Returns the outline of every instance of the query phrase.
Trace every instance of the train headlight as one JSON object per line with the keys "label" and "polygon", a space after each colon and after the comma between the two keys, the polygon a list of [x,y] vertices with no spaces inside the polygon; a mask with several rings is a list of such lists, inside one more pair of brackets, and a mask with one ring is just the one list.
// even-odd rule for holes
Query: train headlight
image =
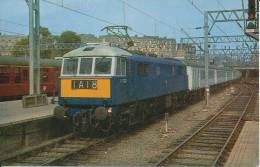
{"label": "train headlight", "polygon": [[112,107],[109,107],[107,112],[108,112],[109,115],[113,114],[112,113]]}

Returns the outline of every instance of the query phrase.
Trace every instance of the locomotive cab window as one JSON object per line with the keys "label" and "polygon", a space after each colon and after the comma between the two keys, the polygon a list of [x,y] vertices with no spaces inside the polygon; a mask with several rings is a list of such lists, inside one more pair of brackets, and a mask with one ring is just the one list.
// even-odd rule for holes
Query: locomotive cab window
{"label": "locomotive cab window", "polygon": [[64,61],[63,70],[63,74],[68,75],[72,74],[76,74],[77,72],[78,63],[78,59],[76,58],[72,58],[74,59],[65,59]]}
{"label": "locomotive cab window", "polygon": [[97,74],[111,74],[111,69],[112,59],[110,58],[96,58],[95,63],[95,68],[94,73]]}
{"label": "locomotive cab window", "polygon": [[116,75],[126,75],[126,58],[117,58],[117,64],[116,71]]}
{"label": "locomotive cab window", "polygon": [[80,70],[79,73],[82,74],[91,74],[92,69],[92,65],[93,59],[91,58],[81,58],[80,66]]}

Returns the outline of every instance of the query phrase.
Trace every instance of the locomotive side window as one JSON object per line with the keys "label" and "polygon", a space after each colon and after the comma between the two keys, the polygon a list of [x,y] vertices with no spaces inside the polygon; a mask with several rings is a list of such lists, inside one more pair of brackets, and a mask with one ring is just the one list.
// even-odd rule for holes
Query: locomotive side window
{"label": "locomotive side window", "polygon": [[77,72],[78,63],[78,59],[76,58],[72,58],[74,59],[65,59],[64,62],[63,70],[63,74],[76,74]]}
{"label": "locomotive side window", "polygon": [[172,70],[172,75],[174,75],[175,67],[173,65]]}
{"label": "locomotive side window", "polygon": [[139,64],[138,65],[138,74],[141,75],[148,75],[148,64],[145,64],[141,63]]}
{"label": "locomotive side window", "polygon": [[184,73],[184,68],[183,67],[179,67],[179,75],[183,75]]}
{"label": "locomotive side window", "polygon": [[132,60],[129,60],[129,75],[132,75],[132,68],[131,70],[132,66],[131,68],[132,64]]}
{"label": "locomotive side window", "polygon": [[0,67],[0,84],[4,84],[9,83],[10,69],[9,67]]}
{"label": "locomotive side window", "polygon": [[144,64],[144,75],[148,75],[148,64]]}
{"label": "locomotive side window", "polygon": [[117,64],[116,75],[126,75],[126,58],[117,58]]}
{"label": "locomotive side window", "polygon": [[78,73],[83,74],[91,74],[92,69],[92,65],[93,59],[91,58],[83,58],[81,59],[80,68],[80,72]]}
{"label": "locomotive side window", "polygon": [[156,75],[160,75],[160,66],[158,65],[156,65]]}
{"label": "locomotive side window", "polygon": [[15,67],[14,70],[14,83],[21,83],[21,69],[19,67]]}
{"label": "locomotive side window", "polygon": [[95,68],[94,73],[97,74],[111,74],[111,69],[112,59],[110,58],[96,58],[95,63]]}
{"label": "locomotive side window", "polygon": [[139,75],[143,75],[144,74],[143,63],[139,63],[138,66],[138,73]]}

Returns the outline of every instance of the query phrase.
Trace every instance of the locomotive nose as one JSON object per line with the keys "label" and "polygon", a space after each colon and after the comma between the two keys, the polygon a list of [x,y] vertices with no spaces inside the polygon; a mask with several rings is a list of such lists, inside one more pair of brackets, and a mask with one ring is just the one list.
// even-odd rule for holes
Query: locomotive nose
{"label": "locomotive nose", "polygon": [[62,119],[65,115],[65,108],[61,106],[56,106],[54,109],[54,116],[59,119]]}
{"label": "locomotive nose", "polygon": [[97,107],[94,112],[95,116],[98,120],[102,120],[106,119],[106,118],[108,114],[107,111],[108,113],[107,109],[101,106],[99,107]]}

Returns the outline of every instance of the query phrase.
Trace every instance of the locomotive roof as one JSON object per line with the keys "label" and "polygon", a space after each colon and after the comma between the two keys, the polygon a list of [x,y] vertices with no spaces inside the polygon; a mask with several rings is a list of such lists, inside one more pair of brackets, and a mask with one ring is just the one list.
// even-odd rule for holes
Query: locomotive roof
{"label": "locomotive roof", "polygon": [[[0,65],[18,66],[29,66],[29,58],[18,57],[12,56],[0,56]],[[40,59],[40,66],[43,67],[61,67],[61,60],[47,59]]]}
{"label": "locomotive roof", "polygon": [[157,63],[170,65],[185,66],[185,63],[179,60],[174,59],[170,59],[155,57],[148,56],[142,55],[135,55],[133,56],[135,60],[140,61],[153,63]]}
{"label": "locomotive roof", "polygon": [[74,50],[67,53],[63,56],[64,58],[71,57],[80,57],[102,56],[132,56],[132,54],[124,50],[119,48],[106,45],[87,45],[89,46],[82,47]]}

